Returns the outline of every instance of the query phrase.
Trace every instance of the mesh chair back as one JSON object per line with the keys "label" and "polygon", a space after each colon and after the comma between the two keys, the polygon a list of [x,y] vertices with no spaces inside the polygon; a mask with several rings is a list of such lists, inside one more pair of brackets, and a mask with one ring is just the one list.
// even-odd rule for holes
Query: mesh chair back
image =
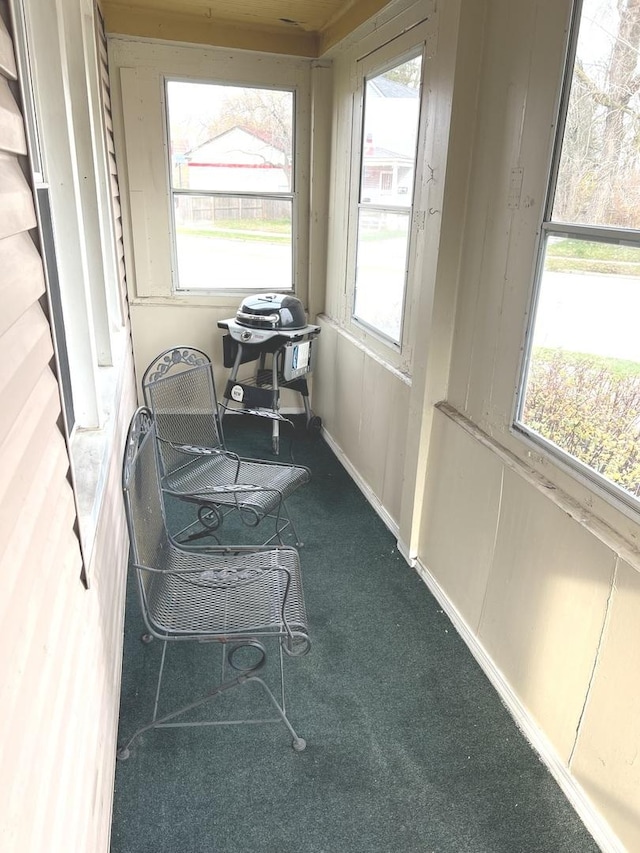
{"label": "mesh chair back", "polygon": [[[161,567],[166,564],[171,546],[167,535],[157,465],[155,431],[150,411],[143,407],[136,412],[130,425],[125,452],[123,470],[123,491],[133,562],[137,567]],[[144,591],[148,595],[153,578],[153,572],[141,570],[138,575]]]}
{"label": "mesh chair back", "polygon": [[224,448],[224,442],[218,416],[218,407],[211,363],[206,354],[191,348],[176,348],[160,355],[146,371],[142,382],[145,401],[153,413],[159,442],[160,460],[164,477],[186,464],[184,454],[178,453],[171,448],[171,443],[213,448]]}

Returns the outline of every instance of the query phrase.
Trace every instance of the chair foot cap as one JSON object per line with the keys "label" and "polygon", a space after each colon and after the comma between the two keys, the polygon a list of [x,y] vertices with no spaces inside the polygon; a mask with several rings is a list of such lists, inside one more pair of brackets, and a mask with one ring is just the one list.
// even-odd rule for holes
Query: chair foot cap
{"label": "chair foot cap", "polygon": [[130,756],[130,751],[128,747],[124,747],[117,750],[116,756],[118,760],[122,761],[127,760]]}
{"label": "chair foot cap", "polygon": [[306,746],[306,740],[302,738],[297,738],[293,740],[292,745],[293,749],[297,752],[301,752],[305,750]]}

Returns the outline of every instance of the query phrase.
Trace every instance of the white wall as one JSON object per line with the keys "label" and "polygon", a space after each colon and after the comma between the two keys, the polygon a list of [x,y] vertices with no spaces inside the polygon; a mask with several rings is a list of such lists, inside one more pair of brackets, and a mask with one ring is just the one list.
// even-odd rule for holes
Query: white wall
{"label": "white wall", "polygon": [[[623,510],[510,431],[535,259],[536,239],[544,199],[571,0],[466,0],[438,4],[437,52],[427,74],[431,104],[426,160],[436,170],[428,208],[438,212],[427,218],[413,318],[409,375],[400,375],[379,353],[348,334],[344,299],[347,244],[348,157],[353,101],[354,39],[335,53],[331,204],[324,337],[333,344],[322,355],[316,382],[316,406],[332,439],[375,506],[399,536],[399,546],[417,565],[509,706],[604,849],[640,849],[639,709],[637,604],[640,593],[639,515]],[[382,24],[401,33],[410,14],[417,22],[421,10],[397,3]],[[507,203],[512,169],[523,169],[522,193],[517,205]],[[369,46],[366,27],[360,48]]]}

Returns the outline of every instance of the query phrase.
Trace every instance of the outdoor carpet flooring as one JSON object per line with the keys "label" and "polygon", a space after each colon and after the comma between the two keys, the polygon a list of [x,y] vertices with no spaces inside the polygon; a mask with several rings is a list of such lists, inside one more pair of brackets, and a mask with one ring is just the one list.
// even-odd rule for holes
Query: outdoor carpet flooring
{"label": "outdoor carpet flooring", "polygon": [[[590,853],[598,848],[535,753],[531,749],[449,621],[414,570],[399,555],[392,536],[322,439],[306,437],[293,441],[295,461],[310,466],[313,479],[288,501],[305,544],[300,552],[312,647],[306,658],[285,660],[288,715],[308,746],[302,754],[292,751],[290,736],[282,724],[165,729],[148,732],[133,745],[130,758],[117,764],[111,853],[435,853]],[[141,644],[143,625],[131,576],[127,604],[120,729],[120,741],[150,718],[161,643]],[[167,706],[201,694],[216,678],[217,646],[188,644],[168,648]],[[227,418],[228,446],[239,452],[270,459],[268,425],[247,419]],[[229,694],[210,703],[225,711],[237,701],[240,712],[256,698],[244,687],[245,696]],[[288,459],[288,444],[284,440],[280,459]],[[220,536],[236,535],[224,523]]]}

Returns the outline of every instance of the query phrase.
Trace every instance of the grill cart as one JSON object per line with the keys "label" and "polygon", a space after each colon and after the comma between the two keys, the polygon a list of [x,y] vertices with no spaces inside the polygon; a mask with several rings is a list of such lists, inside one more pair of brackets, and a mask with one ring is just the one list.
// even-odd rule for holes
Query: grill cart
{"label": "grill cart", "polygon": [[[234,318],[218,321],[218,327],[228,331],[223,340],[224,366],[230,369],[220,413],[220,419],[234,405],[272,420],[272,449],[275,454],[279,454],[279,431],[281,416],[279,410],[280,388],[289,388],[301,394],[304,406],[307,431],[318,431],[321,426],[321,419],[313,415],[310,407],[307,377],[313,366],[315,339],[320,334],[320,327],[308,324],[305,312],[300,300],[292,296],[270,293],[247,297],[243,300]],[[241,365],[257,361],[256,374],[249,381],[237,381]]]}

